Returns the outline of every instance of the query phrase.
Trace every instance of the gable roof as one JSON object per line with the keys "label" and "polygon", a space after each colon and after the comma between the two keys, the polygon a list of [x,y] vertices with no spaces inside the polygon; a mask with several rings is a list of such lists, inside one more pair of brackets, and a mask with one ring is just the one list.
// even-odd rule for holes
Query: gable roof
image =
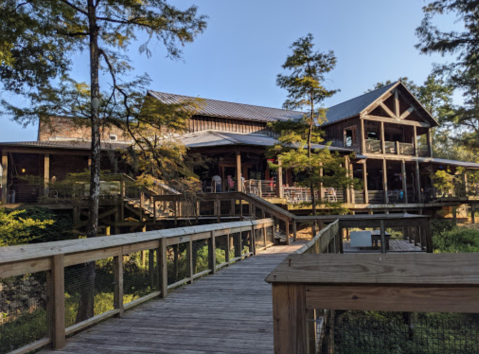
{"label": "gable roof", "polygon": [[338,104],[334,106],[328,108],[326,115],[328,121],[324,124],[329,124],[345,119],[353,117],[358,115],[391,89],[399,83],[395,82],[372,91],[366,93],[362,95]]}
{"label": "gable roof", "polygon": [[[303,112],[258,106],[208,99],[202,99],[204,103],[198,109],[196,114],[211,117],[215,117],[235,119],[242,119],[251,121],[270,122],[281,120],[294,120],[302,118],[304,114]],[[329,125],[359,115],[383,96],[398,86],[402,90],[401,94],[405,94],[410,97],[417,109],[435,126],[439,125],[438,121],[434,118],[414,96],[401,81],[397,81],[328,108],[326,115],[327,121],[323,125]],[[148,91],[147,94],[165,103],[180,103],[186,99],[194,99],[194,97],[165,93],[154,91]]]}
{"label": "gable roof", "polygon": [[[253,105],[236,103],[211,99],[202,99],[203,103],[197,110],[196,114],[211,117],[217,117],[235,119],[240,119],[265,122],[272,122],[280,120],[300,119],[303,115],[303,112],[285,110],[281,109],[258,106]],[[162,102],[171,104],[176,103],[180,103],[186,99],[196,99],[193,97],[173,94],[153,91],[148,91],[147,94],[158,99]]]}

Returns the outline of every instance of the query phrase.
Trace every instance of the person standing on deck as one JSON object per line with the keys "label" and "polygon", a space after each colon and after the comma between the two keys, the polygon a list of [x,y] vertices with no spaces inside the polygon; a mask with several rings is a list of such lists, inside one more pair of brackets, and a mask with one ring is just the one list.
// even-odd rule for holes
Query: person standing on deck
{"label": "person standing on deck", "polygon": [[221,177],[217,174],[215,174],[212,178],[212,183],[213,191],[217,193],[222,191],[222,181]]}
{"label": "person standing on deck", "polygon": [[228,191],[234,191],[235,189],[235,182],[233,180],[231,175],[228,175],[227,178],[227,183]]}

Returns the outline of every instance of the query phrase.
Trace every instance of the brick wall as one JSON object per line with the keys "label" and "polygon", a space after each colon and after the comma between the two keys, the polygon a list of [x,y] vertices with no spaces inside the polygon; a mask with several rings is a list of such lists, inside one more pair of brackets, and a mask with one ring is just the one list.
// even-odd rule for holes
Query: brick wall
{"label": "brick wall", "polygon": [[[38,138],[39,141],[54,140],[83,140],[81,139],[90,140],[91,138],[91,128],[86,124],[87,120],[79,118],[59,117],[50,117],[49,121],[41,121],[39,125]],[[124,134],[123,130],[116,127],[105,127],[101,127],[101,140],[108,141],[114,141],[111,137],[111,135],[116,135],[116,141],[125,142],[129,142],[131,139],[128,134]]]}

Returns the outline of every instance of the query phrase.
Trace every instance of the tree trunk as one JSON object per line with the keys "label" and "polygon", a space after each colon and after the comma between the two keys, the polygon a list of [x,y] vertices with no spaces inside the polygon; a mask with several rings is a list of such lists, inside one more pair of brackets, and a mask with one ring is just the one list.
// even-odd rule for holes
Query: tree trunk
{"label": "tree trunk", "polygon": [[[100,53],[98,43],[99,28],[97,24],[96,11],[93,0],[88,0],[88,11],[90,46],[91,96],[91,166],[90,185],[89,208],[89,215],[87,237],[96,237],[98,229],[100,182],[100,133],[99,110],[99,96],[100,92],[99,85],[99,59]],[[82,287],[77,317],[77,323],[92,317],[94,313],[95,266],[95,261],[85,264],[84,286]]]}

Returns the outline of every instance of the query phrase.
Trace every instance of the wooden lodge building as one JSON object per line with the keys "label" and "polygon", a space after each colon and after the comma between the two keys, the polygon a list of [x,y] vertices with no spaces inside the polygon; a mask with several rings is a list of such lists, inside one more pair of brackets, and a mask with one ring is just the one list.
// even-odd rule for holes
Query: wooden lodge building
{"label": "wooden lodge building", "polygon": [[[346,158],[346,167],[354,177],[363,180],[364,188],[360,190],[335,190],[327,187],[319,191],[324,199],[342,202],[348,209],[360,213],[407,211],[418,212],[474,203],[475,198],[466,178],[452,190],[440,193],[434,189],[430,176],[438,170],[445,170],[454,175],[459,167],[466,169],[479,169],[479,164],[433,158],[431,130],[439,124],[401,82],[396,82],[329,108],[324,129],[327,141],[333,142],[330,147],[318,145],[314,148],[328,148],[348,157],[354,152],[355,158]],[[299,213],[301,202],[310,200],[309,190],[295,186],[295,176],[289,171],[270,171],[265,155],[266,149],[276,143],[275,136],[268,126],[268,122],[301,118],[303,114],[299,112],[206,99],[189,122],[188,131],[181,139],[189,150],[213,158],[208,169],[195,171],[203,182],[205,193],[212,192],[211,177],[218,173],[223,180],[222,189],[226,190],[226,178],[230,174],[236,182],[243,176],[245,185],[236,183],[235,189],[255,195]],[[70,173],[85,171],[89,165],[89,129],[72,125],[72,118],[56,117],[48,125],[40,124],[37,142],[0,142],[3,172],[1,201],[3,205],[42,203],[52,208],[71,208],[67,202],[47,188],[42,187],[42,181],[60,180]],[[103,129],[102,134],[102,169],[114,172],[126,172],[128,168],[114,161],[115,150],[129,147],[133,142],[118,129]],[[148,95],[167,103],[179,103],[185,96],[149,91]],[[40,183],[34,184],[26,182],[22,175],[39,176]]]}

